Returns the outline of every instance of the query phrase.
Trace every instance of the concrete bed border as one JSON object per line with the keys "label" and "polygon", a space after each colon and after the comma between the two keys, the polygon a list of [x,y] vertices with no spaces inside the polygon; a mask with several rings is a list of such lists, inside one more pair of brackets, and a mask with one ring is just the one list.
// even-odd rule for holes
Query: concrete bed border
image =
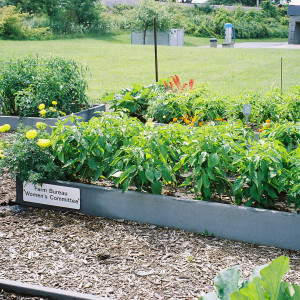
{"label": "concrete bed border", "polygon": [[36,285],[24,283],[17,281],[8,280],[4,279],[0,279],[0,290],[2,289],[6,292],[12,292],[17,294],[24,295],[39,297],[46,297],[51,299],[64,300],[109,300],[109,298],[106,298],[95,295],[80,293],[75,292],[66,290],[52,288]]}
{"label": "concrete bed border", "polygon": [[185,230],[191,232],[202,233],[206,231],[218,237],[243,242],[275,247],[292,250],[300,250],[300,214],[261,209],[195,200],[190,200],[168,196],[143,193],[132,191],[128,191],[124,193],[118,189],[78,183],[61,181],[50,181],[46,183],[67,187],[80,188],[81,203],[80,210],[66,209],[50,205],[38,204],[23,201],[23,184],[17,180],[17,193],[16,204],[35,207],[76,211],[88,215],[104,217],[112,219],[122,219],[145,223],[153,224],[158,226],[175,228]]}
{"label": "concrete bed border", "polygon": [[[8,116],[0,115],[0,126],[4,125],[5,124],[9,124],[11,128],[11,130],[16,130],[19,125],[22,124],[26,126],[36,127],[35,126],[37,122],[44,122],[48,125],[53,126],[57,123],[58,120],[62,121],[63,120],[70,116],[71,115],[63,116],[65,117],[53,118],[29,117]],[[74,114],[74,115],[82,118],[83,119],[79,121],[83,121],[85,122],[89,121],[92,117],[97,115],[96,112],[103,111],[105,111],[105,104],[96,104],[91,107],[91,108],[75,113]],[[71,125],[73,124],[69,121],[65,124],[67,125]]]}

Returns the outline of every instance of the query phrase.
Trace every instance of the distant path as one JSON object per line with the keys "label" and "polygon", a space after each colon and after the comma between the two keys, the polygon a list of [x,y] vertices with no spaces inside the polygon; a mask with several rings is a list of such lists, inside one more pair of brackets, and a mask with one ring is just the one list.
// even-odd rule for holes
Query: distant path
{"label": "distant path", "polygon": [[[268,48],[287,49],[300,49],[300,44],[295,44],[297,45],[291,44],[286,43],[288,42],[245,42],[243,43],[236,43],[234,44],[234,48]],[[209,45],[205,46],[199,46],[199,48],[209,48]],[[218,48],[222,48],[222,44],[218,44]]]}

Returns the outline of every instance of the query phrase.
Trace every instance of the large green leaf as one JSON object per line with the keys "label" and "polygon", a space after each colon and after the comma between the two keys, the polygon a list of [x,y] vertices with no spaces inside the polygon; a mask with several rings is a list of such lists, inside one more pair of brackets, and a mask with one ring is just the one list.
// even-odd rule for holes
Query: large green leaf
{"label": "large green leaf", "polygon": [[289,269],[289,258],[284,256],[281,256],[271,262],[266,268],[262,269],[260,273],[261,275],[262,283],[264,288],[269,295],[270,296],[270,300],[277,300],[279,295],[281,280],[283,276]]}
{"label": "large green leaf", "polygon": [[159,181],[155,181],[151,184],[151,188],[154,194],[161,194],[162,190],[162,183]]}
{"label": "large green leaf", "polygon": [[242,298],[238,298],[237,295],[242,295],[246,297],[245,299],[250,299],[261,300],[265,300],[263,288],[262,287],[261,282],[259,277],[255,277],[252,282],[251,282],[247,285],[241,289],[237,292],[233,293],[235,294],[231,296],[230,297],[231,300],[240,299],[244,299]]}
{"label": "large green leaf", "polygon": [[215,279],[215,285],[219,298],[226,300],[230,299],[230,295],[235,291],[239,289],[241,280],[241,274],[237,266],[232,267],[232,268],[220,271],[220,272]]}
{"label": "large green leaf", "polygon": [[217,165],[219,161],[219,157],[217,153],[213,153],[209,155],[208,160],[208,166],[209,168],[213,168]]}
{"label": "large green leaf", "polygon": [[155,181],[154,180],[154,174],[153,169],[148,169],[145,171],[145,175],[147,179],[151,182]]}

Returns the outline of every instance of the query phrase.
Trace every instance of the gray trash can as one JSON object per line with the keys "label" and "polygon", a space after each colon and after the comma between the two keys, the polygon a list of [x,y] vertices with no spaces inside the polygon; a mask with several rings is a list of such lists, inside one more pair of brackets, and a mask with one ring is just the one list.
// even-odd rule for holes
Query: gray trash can
{"label": "gray trash can", "polygon": [[213,48],[217,48],[217,39],[215,38],[211,38],[210,41],[210,47]]}

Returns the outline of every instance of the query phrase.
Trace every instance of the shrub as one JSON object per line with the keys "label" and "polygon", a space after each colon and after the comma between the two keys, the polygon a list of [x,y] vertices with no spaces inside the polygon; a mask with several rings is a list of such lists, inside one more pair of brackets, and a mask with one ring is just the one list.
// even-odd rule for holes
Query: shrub
{"label": "shrub", "polygon": [[0,92],[1,108],[2,114],[7,115],[34,116],[39,116],[38,104],[43,104],[47,107],[52,107],[52,101],[57,101],[57,109],[62,111],[67,114],[80,111],[83,108],[87,106],[87,94],[86,96],[87,83],[84,78],[85,72],[84,68],[72,60],[55,57],[36,59],[32,57],[24,57],[26,58],[1,60],[2,67],[0,71]]}
{"label": "shrub", "polygon": [[42,39],[46,38],[50,36],[49,29],[48,27],[32,28],[27,22],[28,17],[29,19],[29,14],[25,13],[22,13],[13,6],[5,6],[2,8],[0,8],[0,37],[7,39]]}

